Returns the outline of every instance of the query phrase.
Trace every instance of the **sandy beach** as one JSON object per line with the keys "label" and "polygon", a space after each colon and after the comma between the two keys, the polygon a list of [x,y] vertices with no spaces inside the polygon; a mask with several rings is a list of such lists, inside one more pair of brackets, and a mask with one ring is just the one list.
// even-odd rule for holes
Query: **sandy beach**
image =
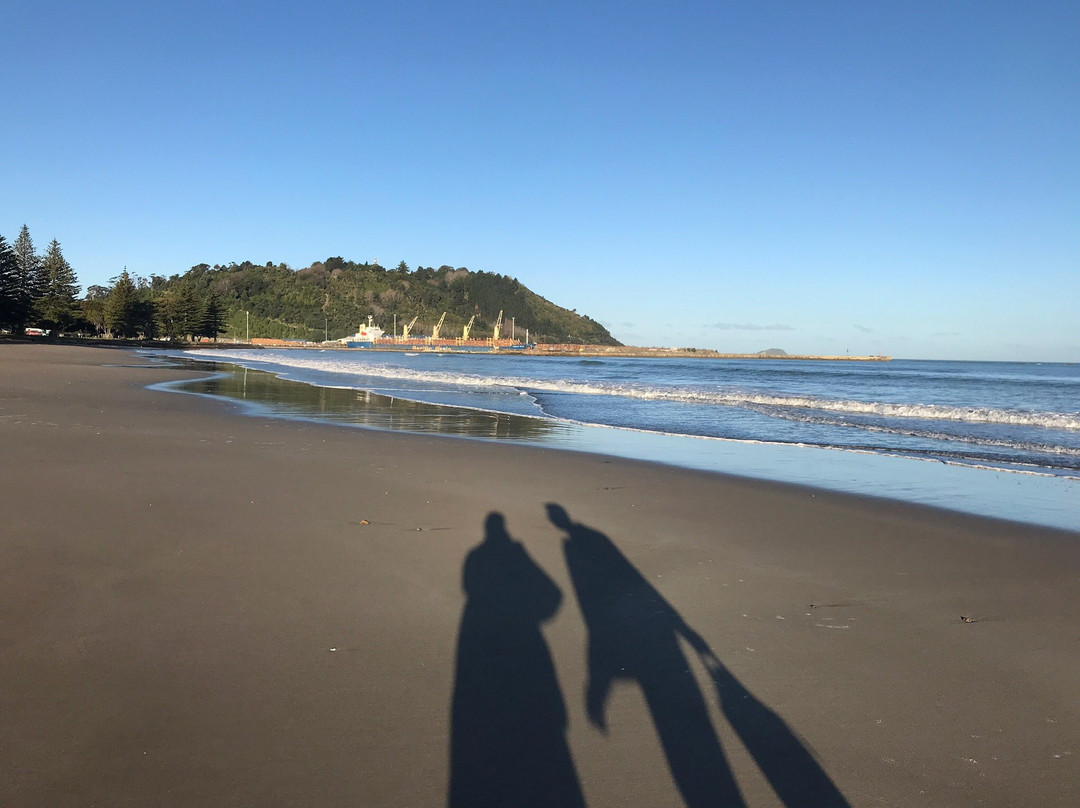
{"label": "sandy beach", "polygon": [[230,403],[146,389],[148,384],[197,373],[153,365],[131,350],[0,343],[0,804],[7,806],[438,806],[442,805],[1059,806],[1080,805],[1080,535],[896,503],[547,449],[361,430],[244,416]]}

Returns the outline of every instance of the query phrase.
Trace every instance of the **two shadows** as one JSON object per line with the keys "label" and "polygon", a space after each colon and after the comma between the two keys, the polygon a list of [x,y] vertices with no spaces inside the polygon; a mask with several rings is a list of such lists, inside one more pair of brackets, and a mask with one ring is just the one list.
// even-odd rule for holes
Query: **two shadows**
{"label": "two shadows", "polygon": [[[710,674],[722,712],[786,807],[849,805],[807,749],[778,715],[755,698],[720,662],[702,637],[694,631],[605,535],[571,519],[562,507],[549,503],[547,516],[565,535],[563,551],[588,634],[588,677],[585,702],[590,722],[606,731],[606,704],[615,679],[632,680],[640,687],[674,780],[687,807],[746,805],[712,724],[705,699],[680,644],[680,637],[699,655]],[[462,579],[467,599],[460,626],[452,717],[449,805],[453,808],[469,806],[585,806],[585,801],[566,739],[567,711],[541,625],[557,613],[563,596],[555,583],[507,533],[502,515],[492,512],[486,519],[484,540],[466,558]]]}

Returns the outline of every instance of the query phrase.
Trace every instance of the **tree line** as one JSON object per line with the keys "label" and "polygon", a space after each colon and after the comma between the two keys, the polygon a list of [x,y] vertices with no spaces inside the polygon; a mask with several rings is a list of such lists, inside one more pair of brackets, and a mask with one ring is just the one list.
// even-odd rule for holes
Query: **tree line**
{"label": "tree line", "polygon": [[211,291],[201,292],[189,284],[170,284],[163,276],[153,275],[148,279],[128,273],[126,268],[112,282],[111,287],[91,286],[82,304],[85,326],[93,335],[124,339],[143,339],[196,340],[202,337],[216,339],[224,330],[225,309],[219,295]]}
{"label": "tree line", "polygon": [[27,226],[23,225],[18,237],[11,244],[0,234],[0,327],[20,335],[28,327],[43,329],[53,334],[74,333],[84,336],[129,339],[181,339],[216,338],[224,329],[225,310],[220,296],[210,290],[199,290],[188,284],[172,284],[160,275],[145,279],[124,270],[107,286],[91,285],[82,299],[77,298],[80,288],[75,271],[64,257],[59,242],[53,239],[43,256],[37,253]]}
{"label": "tree line", "polygon": [[122,339],[216,339],[223,333],[234,339],[265,337],[315,341],[346,337],[370,317],[388,332],[418,318],[412,334],[429,334],[434,323],[446,312],[442,336],[461,335],[464,324],[471,323],[473,337],[490,337],[499,313],[504,312],[503,336],[542,342],[619,345],[605,328],[595,320],[554,304],[505,275],[448,266],[410,268],[403,260],[390,270],[375,261],[359,263],[334,256],[295,271],[285,264],[199,264],[182,274],[144,278],[124,270],[106,286],[91,285],[80,300],[78,280],[55,239],[42,257],[37,254],[25,224],[12,246],[0,236],[0,327],[19,333],[30,325],[61,333]]}

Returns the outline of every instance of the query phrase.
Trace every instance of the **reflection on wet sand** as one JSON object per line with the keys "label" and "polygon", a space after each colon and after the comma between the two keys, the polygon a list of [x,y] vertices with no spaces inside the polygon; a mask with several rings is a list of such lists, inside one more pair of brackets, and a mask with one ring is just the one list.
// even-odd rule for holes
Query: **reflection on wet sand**
{"label": "reflection on wet sand", "polygon": [[[215,377],[173,384],[173,389],[241,401],[259,408],[271,416],[302,419],[313,418],[338,424],[386,430],[445,434],[481,438],[535,440],[553,436],[565,430],[565,425],[550,420],[417,402],[362,390],[320,387],[279,378],[270,373],[224,365],[214,365]],[[198,369],[207,369],[207,363],[198,363]]]}

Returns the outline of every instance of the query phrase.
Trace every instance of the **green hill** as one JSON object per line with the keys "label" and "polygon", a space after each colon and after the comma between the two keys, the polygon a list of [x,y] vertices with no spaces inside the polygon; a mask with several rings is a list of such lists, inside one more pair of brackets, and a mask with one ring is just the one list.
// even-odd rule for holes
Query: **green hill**
{"label": "green hill", "polygon": [[504,312],[504,336],[510,336],[511,318],[517,339],[524,340],[527,328],[529,339],[535,342],[565,342],[598,345],[620,345],[597,321],[561,307],[534,293],[515,279],[503,275],[446,266],[410,270],[403,262],[390,271],[376,264],[358,264],[336,256],[299,270],[272,264],[197,265],[182,276],[152,278],[154,291],[164,293],[185,287],[202,297],[216,296],[225,311],[223,330],[232,337],[265,337],[318,340],[339,338],[353,333],[370,316],[388,332],[393,329],[396,316],[397,328],[417,317],[413,335],[429,334],[443,312],[447,312],[441,335],[460,336],[463,325],[475,315],[471,336],[489,337],[500,310]]}

